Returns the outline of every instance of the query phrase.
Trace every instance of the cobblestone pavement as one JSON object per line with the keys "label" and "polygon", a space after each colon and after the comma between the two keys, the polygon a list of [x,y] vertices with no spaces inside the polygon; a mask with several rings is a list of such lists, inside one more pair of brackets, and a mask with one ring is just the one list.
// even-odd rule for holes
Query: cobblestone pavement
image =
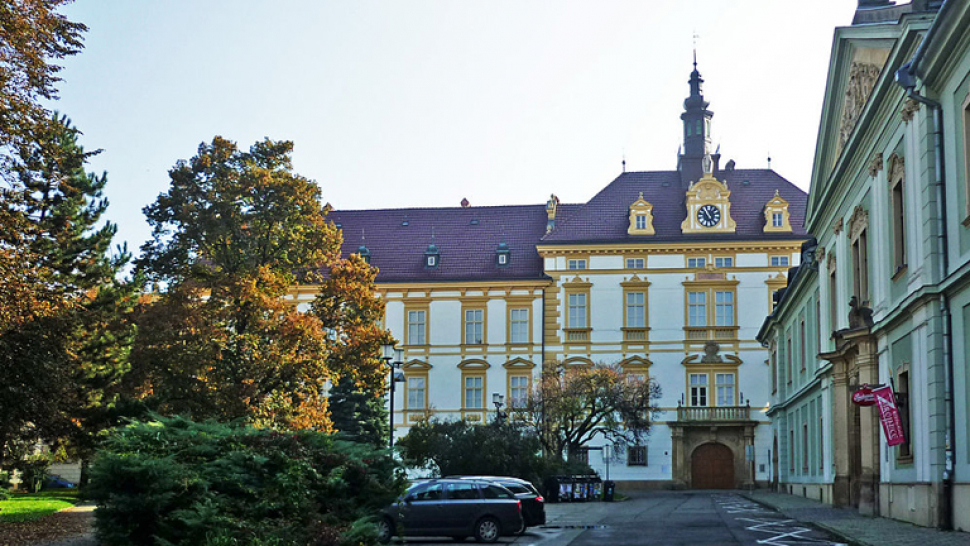
{"label": "cobblestone pavement", "polygon": [[970,546],[970,533],[962,532],[950,532],[922,527],[886,518],[864,516],[850,510],[836,508],[814,500],[782,493],[755,491],[741,492],[745,497],[779,511],[791,518],[823,528],[848,543],[860,546]]}

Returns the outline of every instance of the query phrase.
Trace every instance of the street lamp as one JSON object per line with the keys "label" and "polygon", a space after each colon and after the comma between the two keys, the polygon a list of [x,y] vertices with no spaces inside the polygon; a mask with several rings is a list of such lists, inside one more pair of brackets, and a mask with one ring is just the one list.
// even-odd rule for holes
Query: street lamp
{"label": "street lamp", "polygon": [[389,447],[393,448],[394,440],[394,396],[396,388],[396,383],[404,380],[403,373],[400,369],[403,364],[404,354],[404,350],[395,347],[393,343],[382,344],[382,361],[387,365],[390,370],[390,377],[389,420]]}
{"label": "street lamp", "polygon": [[492,397],[492,402],[496,409],[496,413],[495,424],[501,424],[504,420],[506,416],[501,410],[504,400],[504,396],[498,392],[493,392]]}

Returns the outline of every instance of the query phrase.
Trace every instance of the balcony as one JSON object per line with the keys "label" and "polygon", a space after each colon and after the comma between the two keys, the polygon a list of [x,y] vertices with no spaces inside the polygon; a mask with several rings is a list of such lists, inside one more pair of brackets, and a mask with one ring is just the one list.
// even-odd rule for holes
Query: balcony
{"label": "balcony", "polygon": [[727,422],[750,421],[750,406],[745,406],[694,407],[681,406],[677,408],[677,420],[683,422],[701,422],[705,423],[718,422]]}

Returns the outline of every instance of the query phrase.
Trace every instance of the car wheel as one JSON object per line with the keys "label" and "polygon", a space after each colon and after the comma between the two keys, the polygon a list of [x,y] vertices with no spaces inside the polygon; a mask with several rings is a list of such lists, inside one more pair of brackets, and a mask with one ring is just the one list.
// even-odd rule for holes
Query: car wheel
{"label": "car wheel", "polygon": [[491,517],[485,517],[478,522],[475,528],[475,539],[480,542],[491,543],[496,541],[501,534],[501,529],[498,521]]}
{"label": "car wheel", "polygon": [[388,543],[393,535],[393,529],[394,529],[392,521],[388,518],[384,517],[378,523],[378,540],[382,543]]}

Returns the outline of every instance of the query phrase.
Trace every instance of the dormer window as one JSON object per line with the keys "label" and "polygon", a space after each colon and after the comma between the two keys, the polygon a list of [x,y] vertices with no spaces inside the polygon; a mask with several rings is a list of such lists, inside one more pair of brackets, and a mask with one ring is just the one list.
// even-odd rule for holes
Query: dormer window
{"label": "dormer window", "polygon": [[628,234],[633,235],[653,235],[655,232],[652,223],[653,218],[652,213],[652,205],[643,198],[642,192],[640,192],[638,199],[631,204],[629,208],[629,221]]}
{"label": "dormer window", "polygon": [[778,190],[776,190],[774,195],[765,206],[764,212],[765,216],[765,223],[764,232],[791,232],[792,230],[789,220],[789,203],[784,199],[780,197]]}
{"label": "dormer window", "polygon": [[508,246],[505,242],[501,242],[498,246],[496,250],[496,263],[498,267],[507,267],[509,263],[510,259],[510,250]]}
{"label": "dormer window", "polygon": [[369,250],[365,245],[362,245],[358,248],[357,253],[366,263],[370,264],[371,254]]}
{"label": "dormer window", "polygon": [[438,267],[440,260],[440,252],[436,246],[436,245],[432,243],[428,247],[425,253],[425,268],[434,268]]}

